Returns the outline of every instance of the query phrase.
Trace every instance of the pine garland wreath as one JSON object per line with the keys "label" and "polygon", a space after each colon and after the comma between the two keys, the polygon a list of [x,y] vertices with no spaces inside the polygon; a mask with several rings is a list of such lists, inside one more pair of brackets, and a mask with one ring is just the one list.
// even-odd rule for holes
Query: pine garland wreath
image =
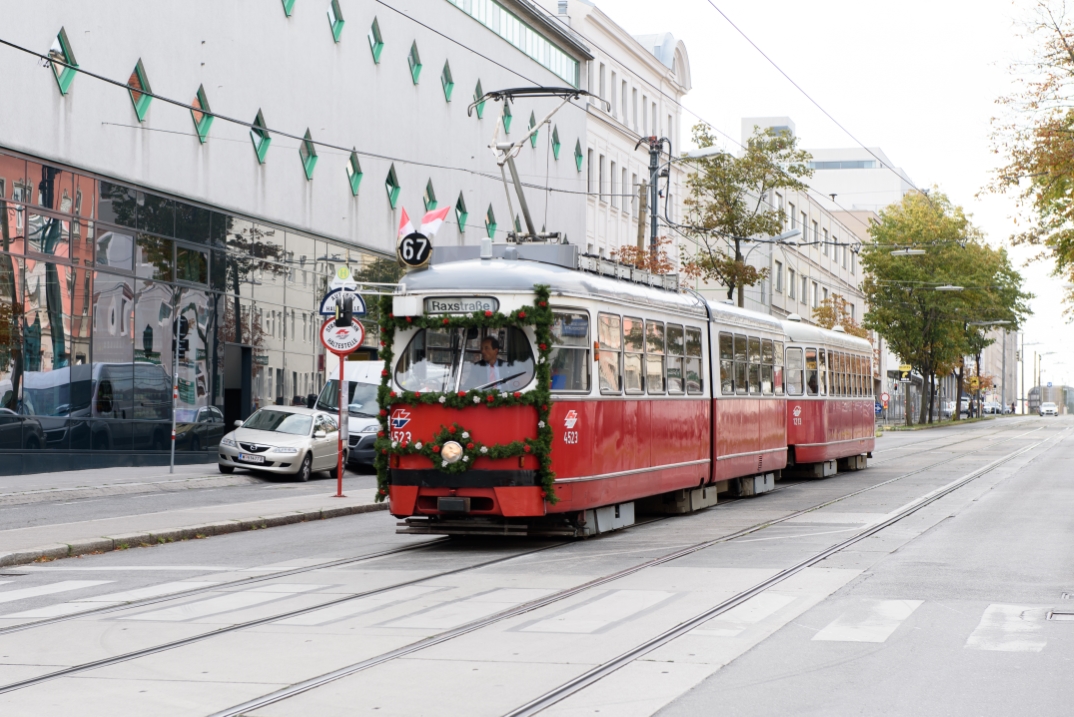
{"label": "pine garland wreath", "polygon": [[[392,311],[392,296],[380,296],[380,352],[384,359],[378,396],[380,430],[378,434],[374,463],[378,481],[377,502],[385,500],[388,496],[390,456],[395,455],[424,455],[441,471],[451,474],[461,473],[469,469],[477,458],[498,459],[532,455],[538,460],[537,476],[547,501],[554,505],[558,500],[554,488],[555,474],[551,469],[552,430],[549,421],[551,406],[551,371],[550,362],[553,315],[549,305],[550,289],[547,285],[534,285],[535,302],[508,314],[490,311],[451,316],[429,315],[414,317],[395,317]],[[397,392],[391,389],[391,368],[394,363],[393,344],[396,330],[413,328],[436,329],[474,328],[481,329],[513,326],[534,326],[538,352],[535,389],[526,392],[474,389],[458,392]],[[430,443],[392,441],[388,423],[393,407],[437,404],[460,410],[476,410],[480,407],[533,406],[537,413],[537,438],[487,446],[475,439],[458,423],[442,427]],[[449,440],[457,440],[464,448],[463,456],[456,463],[445,463],[438,458],[439,449]],[[456,438],[465,433],[468,439]]]}

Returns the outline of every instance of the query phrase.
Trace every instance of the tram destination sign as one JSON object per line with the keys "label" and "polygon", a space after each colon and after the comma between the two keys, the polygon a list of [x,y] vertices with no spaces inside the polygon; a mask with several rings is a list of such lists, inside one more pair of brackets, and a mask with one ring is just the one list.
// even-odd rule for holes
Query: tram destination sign
{"label": "tram destination sign", "polygon": [[499,300],[493,297],[431,297],[424,300],[425,314],[466,314],[476,312],[495,311],[499,310]]}

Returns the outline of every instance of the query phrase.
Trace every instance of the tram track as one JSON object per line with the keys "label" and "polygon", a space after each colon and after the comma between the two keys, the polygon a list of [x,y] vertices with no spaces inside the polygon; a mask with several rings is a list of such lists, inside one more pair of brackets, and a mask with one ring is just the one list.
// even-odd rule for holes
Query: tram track
{"label": "tram track", "polygon": [[[218,713],[212,717],[240,715],[243,711],[274,703],[344,677],[425,649],[499,622],[546,606],[619,579],[678,559],[721,543],[728,542],[957,460],[980,450],[980,448],[953,455],[880,482],[787,514],[708,540],[685,547],[629,567],[420,640],[397,649],[310,679]],[[576,541],[561,541],[533,549],[337,598],[310,606],[219,628],[215,630],[89,662],[79,664],[34,677],[0,686],[0,695],[65,677],[132,660],[214,638],[226,634],[306,614],[354,600],[388,592],[392,590],[491,566],[572,544]],[[451,537],[404,547],[253,577],[164,596],[13,626],[0,630],[1,635],[69,620],[122,611],[208,592],[346,565],[450,543]],[[993,446],[1028,435],[1044,427],[1000,439],[989,444]],[[635,524],[636,528],[668,518],[657,518]],[[1002,460],[1012,459],[1014,453]]]}

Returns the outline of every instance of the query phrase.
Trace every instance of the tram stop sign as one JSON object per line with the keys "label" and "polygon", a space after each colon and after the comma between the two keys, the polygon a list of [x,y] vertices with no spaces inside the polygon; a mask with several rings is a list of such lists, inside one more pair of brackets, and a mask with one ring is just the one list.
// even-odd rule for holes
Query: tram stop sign
{"label": "tram stop sign", "polygon": [[364,325],[355,317],[351,326],[337,326],[335,319],[328,319],[322,325],[320,332],[321,342],[329,351],[337,355],[345,356],[356,350],[363,342],[365,335]]}

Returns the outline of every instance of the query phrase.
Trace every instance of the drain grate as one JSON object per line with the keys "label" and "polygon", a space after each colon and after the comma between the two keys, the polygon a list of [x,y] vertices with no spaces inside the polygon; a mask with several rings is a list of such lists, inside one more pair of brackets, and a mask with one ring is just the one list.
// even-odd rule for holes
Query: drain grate
{"label": "drain grate", "polygon": [[1053,610],[1048,612],[1047,620],[1052,621],[1067,621],[1074,622],[1074,611],[1063,611]]}

